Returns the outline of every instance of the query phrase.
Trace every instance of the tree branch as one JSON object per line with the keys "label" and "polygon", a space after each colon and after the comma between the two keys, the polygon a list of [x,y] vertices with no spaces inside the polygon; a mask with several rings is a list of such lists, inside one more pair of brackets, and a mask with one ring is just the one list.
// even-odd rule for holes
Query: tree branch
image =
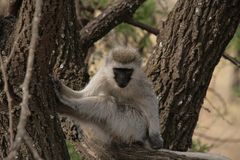
{"label": "tree branch", "polygon": [[4,83],[4,90],[7,97],[8,105],[9,121],[9,125],[10,141],[10,148],[12,148],[13,142],[13,123],[12,108],[12,98],[9,91],[8,82],[8,78],[6,70],[7,66],[8,65],[4,65],[3,62],[1,54],[0,55],[0,59],[1,67],[2,75]]}
{"label": "tree branch", "polygon": [[91,21],[85,26],[81,29],[80,34],[82,43],[85,48],[89,48],[93,43],[100,39],[110,31],[116,26],[121,23],[123,22],[126,17],[131,17],[136,10],[145,0],[121,0],[123,1],[116,2],[105,10],[97,17],[93,20]]}
{"label": "tree branch", "polygon": [[18,41],[22,35],[31,25],[28,26],[23,29],[22,30],[16,37],[15,42],[14,40],[13,45],[10,53],[7,59],[6,58],[5,66],[9,66],[8,65],[10,62],[15,53],[15,48],[17,47]]}
{"label": "tree branch", "polygon": [[131,18],[128,18],[128,17],[123,21],[129,24],[137,27],[141,29],[146,30],[146,31],[155,35],[158,35],[159,34],[159,30],[146,24],[142,23]]}
{"label": "tree branch", "polygon": [[240,68],[240,61],[239,61],[233,57],[232,57],[226,53],[224,53],[223,55],[223,59],[224,58],[229,61],[237,67]]}
{"label": "tree branch", "polygon": [[142,147],[136,144],[132,144],[131,146],[127,146],[115,145],[108,148],[104,148],[96,143],[90,143],[85,140],[83,140],[80,145],[79,142],[74,142],[74,143],[80,152],[82,156],[87,157],[87,159],[96,159],[97,157],[100,159],[111,159],[120,160],[124,159],[133,160],[168,160],[168,159],[175,160],[210,160],[208,159],[215,160],[228,160],[228,158],[227,157],[216,154],[205,153],[195,152],[188,152],[174,151],[166,149],[154,150],[149,150]]}
{"label": "tree branch", "polygon": [[25,142],[32,153],[35,160],[42,160],[42,159],[35,148],[34,148],[33,144],[35,143],[31,140],[33,139],[26,133],[24,136],[24,142]]}
{"label": "tree branch", "polygon": [[0,58],[1,68],[4,84],[4,90],[6,94],[8,103],[9,117],[9,125],[10,141],[10,148],[12,148],[13,142],[13,124],[12,107],[12,98],[9,91],[8,83],[7,68],[9,63],[15,52],[15,49],[19,39],[23,33],[29,27],[26,27],[18,34],[13,44],[13,46],[9,55],[5,61],[5,63],[3,63],[3,60],[1,55],[0,53]]}

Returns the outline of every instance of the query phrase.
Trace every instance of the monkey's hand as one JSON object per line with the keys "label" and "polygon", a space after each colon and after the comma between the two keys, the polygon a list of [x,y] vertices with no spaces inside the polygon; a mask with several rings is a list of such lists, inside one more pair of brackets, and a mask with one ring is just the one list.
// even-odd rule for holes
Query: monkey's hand
{"label": "monkey's hand", "polygon": [[61,102],[62,102],[63,105],[57,105],[56,110],[58,113],[70,115],[74,115],[75,113],[75,111],[70,107],[64,103],[63,103],[65,100],[64,94],[63,96],[61,92],[62,83],[58,78],[52,75],[49,75],[49,79],[53,87],[53,88],[58,100]]}
{"label": "monkey's hand", "polygon": [[159,133],[154,133],[156,134],[149,135],[149,142],[152,149],[159,149],[163,148],[163,145],[164,141],[162,137]]}

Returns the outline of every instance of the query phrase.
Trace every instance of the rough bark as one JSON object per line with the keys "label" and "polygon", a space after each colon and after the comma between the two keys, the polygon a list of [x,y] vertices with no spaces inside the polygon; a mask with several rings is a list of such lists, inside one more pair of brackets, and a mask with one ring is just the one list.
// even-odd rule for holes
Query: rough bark
{"label": "rough bark", "polygon": [[3,51],[6,45],[7,42],[8,44],[9,36],[11,34],[14,27],[15,22],[15,18],[11,16],[5,17],[1,17],[0,15],[0,29],[1,27],[0,34],[0,50]]}
{"label": "rough bark", "polygon": [[188,0],[190,1],[179,0],[165,22],[160,27],[160,33],[157,40],[157,45],[153,53],[149,59],[147,67],[147,72],[149,77],[154,83],[155,90],[159,97],[160,106],[161,126],[165,143],[165,148],[169,148],[175,150],[186,151],[191,145],[192,135],[197,123],[200,110],[210,81],[215,67],[219,61],[225,48],[234,34],[240,19],[240,0],[235,0],[223,1],[211,0],[207,1],[203,0]]}
{"label": "rough bark", "polygon": [[85,47],[89,48],[93,43],[101,38],[105,35],[112,29],[122,22],[127,18],[125,17],[132,17],[133,14],[136,10],[145,0],[134,0],[136,1],[128,0],[123,0],[116,2],[105,10],[104,10],[102,14],[101,14],[93,20],[88,23],[80,32],[81,36],[81,40],[83,41]]}
{"label": "rough bark", "polygon": [[54,73],[58,75],[59,79],[63,79],[66,84],[70,87],[76,89],[80,89],[89,81],[89,76],[87,70],[88,68],[86,59],[87,55],[87,49],[83,49],[83,43],[80,37],[79,31],[81,27],[78,22],[76,15],[74,1],[64,1],[64,6],[60,14],[63,18],[58,27],[58,32],[54,40],[57,46],[57,48],[51,51],[50,68]]}
{"label": "rough bark", "polygon": [[[229,40],[232,36],[239,21],[239,13],[237,13],[239,6],[239,0],[220,3],[215,0],[206,2],[201,0],[198,1],[194,0],[186,1],[180,0],[166,22],[161,26],[160,35],[158,38],[158,45],[149,61],[147,70],[151,79],[155,82],[155,87],[157,92],[161,98],[161,109],[163,134],[166,142],[166,147],[172,149],[185,150],[189,147],[193,130],[195,127],[202,101],[209,83],[213,69],[219,60],[224,49]],[[80,88],[86,83],[87,79],[86,71],[87,65],[84,60],[87,56],[87,49],[96,41],[102,37],[118,24],[122,22],[126,17],[131,16],[144,0],[134,1],[121,1],[109,8],[82,29],[79,36],[78,34],[75,9],[72,1],[58,1],[50,0],[45,2],[43,12],[41,24],[40,41],[37,49],[34,73],[31,85],[31,95],[30,108],[32,112],[27,130],[35,142],[36,147],[41,155],[45,159],[68,159],[66,148],[56,115],[53,106],[57,104],[53,98],[52,88],[49,85],[47,75],[53,67],[58,76],[76,89]],[[22,82],[24,77],[26,54],[28,50],[27,45],[30,38],[30,32],[28,29],[21,38],[16,54],[11,63],[11,67],[9,68],[10,82],[16,103],[22,97],[18,87]],[[152,152],[138,148],[112,148],[108,150],[102,155],[102,159],[109,159],[109,157],[117,159],[190,159],[184,156],[173,154],[175,153],[156,152]],[[20,12],[20,17],[17,23],[15,33],[19,33],[25,26],[29,24],[33,13],[32,1],[23,1],[23,6]],[[8,145],[8,118],[3,109],[0,115],[0,121],[2,137],[0,137],[1,143],[6,149],[0,149],[7,153]],[[27,156],[32,157],[25,148],[19,158]],[[16,116],[15,121],[19,109],[17,104],[14,112]],[[47,67],[50,59],[50,68]],[[93,158],[90,153],[89,158]]]}
{"label": "rough bark", "polygon": [[[49,70],[48,66],[51,52],[57,48],[57,44],[55,42],[55,38],[61,35],[57,35],[59,27],[62,23],[63,15],[60,14],[65,6],[63,1],[48,0],[50,1],[45,1],[42,11],[40,26],[39,43],[36,49],[33,75],[30,86],[30,92],[31,96],[29,104],[29,107],[31,111],[31,115],[28,120],[27,131],[34,141],[34,145],[43,159],[54,160],[69,159],[66,145],[64,140],[64,136],[60,126],[60,123],[53,107],[57,104],[53,98],[54,93],[48,79]],[[14,126],[16,126],[20,108],[18,103],[21,99],[22,94],[19,87],[22,83],[24,78],[26,66],[26,60],[28,51],[28,47],[31,35],[31,30],[27,29],[19,40],[14,57],[12,59],[8,70],[9,82],[14,100],[15,103],[14,108]],[[14,35],[16,35],[31,24],[34,8],[34,1],[30,0],[25,0],[22,5],[18,19],[15,28]],[[5,142],[4,147],[0,149],[7,154],[9,145],[8,142],[8,118],[5,112],[7,109],[1,111],[0,118],[1,126],[4,130],[1,129],[2,135],[0,138],[1,142]],[[23,145],[17,159],[34,159],[27,148]]]}

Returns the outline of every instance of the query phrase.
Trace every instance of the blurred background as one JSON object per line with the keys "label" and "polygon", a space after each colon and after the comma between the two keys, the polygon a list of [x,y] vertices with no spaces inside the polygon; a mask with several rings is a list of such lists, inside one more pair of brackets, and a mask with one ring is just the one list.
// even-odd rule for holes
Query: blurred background
{"label": "blurred background", "polygon": [[[240,150],[240,69],[227,60],[222,58],[214,72],[208,92],[203,105],[197,126],[193,138],[193,144],[191,150],[195,151],[215,153],[224,155],[234,160],[238,160],[240,156],[239,148]],[[148,57],[151,53],[156,43],[156,36],[153,35],[135,27],[123,23],[110,32],[109,34],[95,44],[89,51],[94,53],[89,59],[89,74],[93,75],[102,63],[102,59],[109,50],[115,46],[120,45],[129,45],[138,48],[143,58],[144,66]],[[145,4],[139,8],[134,16],[134,19],[141,22],[149,25],[158,29],[159,20],[164,21],[176,2],[176,0],[147,0]],[[93,18],[100,14],[102,10],[108,6],[113,0],[92,0],[88,1],[84,0],[75,0],[78,10],[77,14],[81,15],[81,21],[87,23],[89,19]],[[240,26],[238,29],[234,37],[226,49],[225,53],[235,58],[240,62]],[[7,15],[8,0],[0,0],[0,15]]]}

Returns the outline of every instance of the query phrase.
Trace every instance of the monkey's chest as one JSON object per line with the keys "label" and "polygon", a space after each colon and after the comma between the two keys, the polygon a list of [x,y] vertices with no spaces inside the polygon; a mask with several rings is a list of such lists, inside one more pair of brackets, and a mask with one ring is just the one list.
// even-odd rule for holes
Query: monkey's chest
{"label": "monkey's chest", "polygon": [[118,114],[116,116],[113,120],[109,122],[111,127],[111,134],[110,134],[113,141],[119,141],[125,143],[130,143],[138,141],[142,141],[146,136],[147,126],[147,122],[140,109],[137,108],[136,104],[122,101],[122,102],[117,103],[117,110]]}
{"label": "monkey's chest", "polygon": [[131,110],[137,110],[135,111],[140,112],[140,110],[139,110],[137,105],[134,100],[125,98],[114,97],[115,99],[115,100],[117,107],[118,111],[123,112],[127,112]]}

